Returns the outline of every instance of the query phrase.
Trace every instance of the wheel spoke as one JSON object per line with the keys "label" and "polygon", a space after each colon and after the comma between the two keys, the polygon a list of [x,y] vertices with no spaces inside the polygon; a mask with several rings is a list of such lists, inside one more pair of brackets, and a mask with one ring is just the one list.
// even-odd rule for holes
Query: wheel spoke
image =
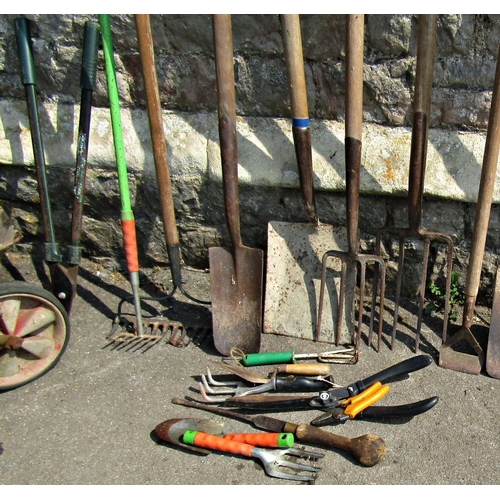
{"label": "wheel spoke", "polygon": [[22,345],[22,349],[23,349],[40,359],[45,358],[53,350],[54,346],[54,340],[49,338],[43,338],[39,336],[25,338]]}
{"label": "wheel spoke", "polygon": [[11,298],[0,301],[0,311],[1,325],[5,333],[9,334],[13,334],[15,331],[20,308],[21,306],[21,298]]}
{"label": "wheel spoke", "polygon": [[42,306],[40,306],[33,309],[21,311],[19,315],[15,332],[15,335],[19,337],[24,337],[30,334],[40,332],[48,326],[52,324],[57,320],[54,311]]}
{"label": "wheel spoke", "polygon": [[16,351],[10,350],[4,350],[0,352],[0,377],[11,377],[18,374],[20,370],[19,365],[17,358]]}

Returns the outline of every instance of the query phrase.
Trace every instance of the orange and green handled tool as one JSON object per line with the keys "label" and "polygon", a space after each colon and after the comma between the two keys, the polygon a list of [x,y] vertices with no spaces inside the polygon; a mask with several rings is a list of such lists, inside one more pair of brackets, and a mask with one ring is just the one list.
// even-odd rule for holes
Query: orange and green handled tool
{"label": "orange and green handled tool", "polygon": [[294,444],[294,434],[289,432],[272,432],[268,433],[264,432],[256,433],[247,433],[225,434],[222,438],[229,440],[245,443],[255,446],[270,448],[291,448]]}
{"label": "orange and green handled tool", "polygon": [[316,477],[313,475],[287,473],[280,469],[280,466],[301,471],[314,473],[318,472],[320,468],[283,459],[282,457],[289,455],[303,458],[318,459],[324,456],[323,454],[308,451],[292,447],[288,448],[271,450],[255,446],[247,443],[225,438],[200,431],[190,430],[186,430],[183,436],[183,443],[190,445],[253,458],[257,458],[261,461],[266,473],[270,476],[284,479],[304,481],[313,481]]}
{"label": "orange and green handled tool", "polygon": [[114,60],[114,53],[110,23],[110,16],[106,14],[99,14],[99,22],[101,30],[110,104],[110,109],[117,169],[121,203],[121,219],[127,265],[131,283],[137,320],[137,336],[143,336],[143,328],[141,308],[139,293],[139,269],[135,219],[131,204],[122,128],[119,98]]}

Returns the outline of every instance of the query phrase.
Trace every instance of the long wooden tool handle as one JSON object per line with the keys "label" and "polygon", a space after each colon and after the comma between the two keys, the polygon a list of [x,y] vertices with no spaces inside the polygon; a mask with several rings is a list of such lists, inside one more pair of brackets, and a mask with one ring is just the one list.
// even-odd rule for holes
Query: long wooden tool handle
{"label": "long wooden tool handle", "polygon": [[499,156],[500,140],[500,50],[499,50],[488,125],[482,169],[476,208],[471,250],[465,289],[466,301],[464,315],[464,320],[472,322],[473,311],[479,287],[486,239],[490,215],[494,187]]}
{"label": "long wooden tool handle", "polygon": [[302,195],[307,216],[310,222],[318,223],[319,219],[317,213],[314,194],[311,138],[305,73],[300,21],[300,16],[296,14],[282,14],[281,19],[283,30],[283,35],[287,75],[292,114],[292,130],[301,186]]}
{"label": "long wooden tool handle", "polygon": [[177,228],[168,158],[168,154],[163,127],[162,111],[154,52],[154,46],[149,14],[136,14],[135,19],[142,70],[144,80],[148,115],[158,187],[162,212],[162,220],[174,286],[178,287],[182,285],[181,264],[179,237]]}
{"label": "long wooden tool handle", "polygon": [[233,247],[242,247],[240,228],[240,212],[238,178],[238,164],[236,118],[236,102],[234,72],[231,15],[221,14],[212,15],[215,53],[217,87],[218,93],[219,134],[221,154],[227,223]]}
{"label": "long wooden tool handle", "polygon": [[163,127],[162,109],[160,98],[154,50],[153,37],[150,22],[150,16],[146,14],[136,14],[135,19],[145,90],[152,143],[162,211],[165,235],[168,245],[175,245],[179,244],[173,200],[167,149]]}
{"label": "long wooden tool handle", "polygon": [[307,424],[300,424],[295,431],[295,436],[300,440],[307,443],[333,447],[349,452],[362,464],[366,466],[372,466],[377,464],[384,458],[386,450],[385,442],[378,436],[370,434],[363,435],[356,438],[349,438],[328,432]]}
{"label": "long wooden tool handle", "polygon": [[349,252],[357,252],[358,246],[359,197],[360,181],[363,101],[363,77],[364,25],[364,15],[346,15],[346,112],[345,135],[346,174],[347,222]]}
{"label": "long wooden tool handle", "polygon": [[413,108],[413,116],[408,193],[408,206],[409,228],[415,232],[419,230],[421,222],[423,196],[427,151],[428,135],[431,101],[437,30],[437,15],[419,15],[419,24],[415,89]]}
{"label": "long wooden tool handle", "polygon": [[292,113],[294,118],[309,118],[307,98],[306,84],[304,64],[302,43],[300,21],[299,15],[293,14],[282,14],[281,19],[283,30],[283,38],[286,62],[287,78],[290,95]]}

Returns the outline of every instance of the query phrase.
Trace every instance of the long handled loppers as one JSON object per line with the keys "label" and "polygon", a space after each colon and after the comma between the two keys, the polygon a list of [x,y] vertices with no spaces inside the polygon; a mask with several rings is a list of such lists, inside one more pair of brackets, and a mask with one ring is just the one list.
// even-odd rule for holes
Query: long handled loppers
{"label": "long handled loppers", "polygon": [[45,155],[42,138],[36,96],[36,75],[31,40],[30,23],[28,19],[21,17],[15,19],[15,26],[19,57],[21,65],[21,78],[25,88],[38,184],[45,237],[45,259],[49,268],[53,292],[69,314],[75,296],[78,267],[81,257],[80,239],[82,223],[83,200],[90,122],[92,93],[94,88],[97,56],[98,24],[89,20],[85,26],[81,78],[82,94],[74,187],[74,203],[70,244],[67,249],[66,260],[69,265],[67,270],[62,263],[64,258],[56,239],[46,170]]}
{"label": "long handled loppers", "polygon": [[121,202],[121,218],[127,264],[132,288],[137,322],[137,336],[142,337],[144,333],[143,328],[140,297],[139,292],[139,268],[135,218],[132,210],[128,182],[127,168],[123,138],[120,111],[120,107],[114,60],[114,53],[110,23],[110,16],[106,14],[99,14],[99,21],[101,30],[108,88],[113,135]]}
{"label": "long handled loppers", "polygon": [[74,175],[74,193],[71,234],[71,240],[67,250],[68,274],[71,278],[73,289],[73,296],[75,296],[78,276],[78,269],[82,256],[81,241],[83,203],[87,166],[93,91],[95,87],[98,49],[99,29],[99,24],[93,21],[87,21],[85,25],[84,38],[80,83],[81,91],[81,99],[75,174]]}

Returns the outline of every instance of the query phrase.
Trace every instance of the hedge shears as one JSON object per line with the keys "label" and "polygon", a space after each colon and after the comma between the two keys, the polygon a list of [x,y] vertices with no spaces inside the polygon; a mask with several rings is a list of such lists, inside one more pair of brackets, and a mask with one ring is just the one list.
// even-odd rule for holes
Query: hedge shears
{"label": "hedge shears", "polygon": [[428,355],[418,355],[396,364],[364,379],[344,387],[339,387],[320,391],[317,397],[310,398],[303,396],[249,396],[227,398],[223,404],[230,406],[237,407],[241,410],[278,411],[295,411],[316,409],[325,412],[310,422],[315,426],[322,426],[345,422],[354,418],[362,419],[400,417],[411,417],[425,412],[432,408],[438,401],[438,397],[433,397],[413,403],[396,406],[373,406],[373,404],[383,398],[391,388],[384,383],[395,377],[399,377],[421,369],[429,365],[433,361]]}

